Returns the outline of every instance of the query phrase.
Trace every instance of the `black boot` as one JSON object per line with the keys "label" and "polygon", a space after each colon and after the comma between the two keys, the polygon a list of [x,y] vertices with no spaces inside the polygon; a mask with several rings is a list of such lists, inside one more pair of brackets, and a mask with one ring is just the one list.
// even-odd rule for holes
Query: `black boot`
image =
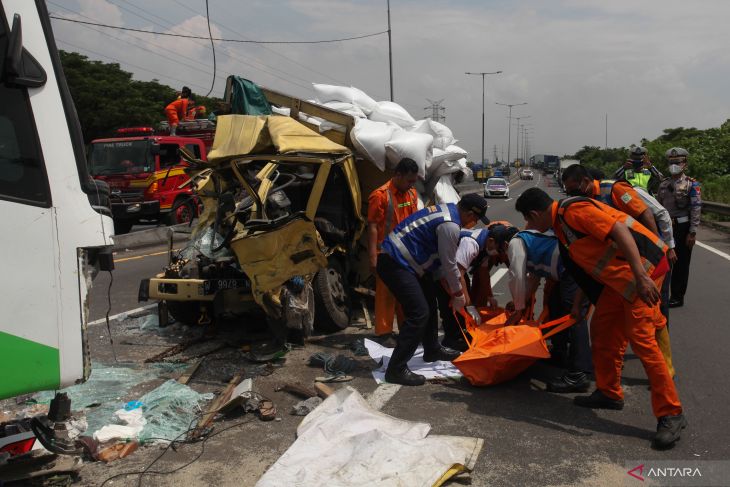
{"label": "black boot", "polygon": [[590,396],[576,396],[574,399],[574,404],[578,406],[595,409],[603,409],[622,410],[624,406],[624,400],[614,400],[607,397],[600,390],[595,390]]}
{"label": "black boot", "polygon": [[424,352],[423,358],[424,362],[431,363],[437,361],[446,361],[450,362],[454,360],[460,356],[461,352],[443,346],[439,346],[439,348],[432,352]]}
{"label": "black boot", "polygon": [[684,301],[683,297],[679,298],[671,297],[668,303],[669,308],[673,308],[682,307],[684,303]]}
{"label": "black boot", "polygon": [[590,387],[590,381],[584,372],[569,372],[559,377],[554,379],[546,384],[546,389],[548,392],[559,393],[566,393],[587,392]]}
{"label": "black boot", "polygon": [[425,376],[414,373],[406,367],[397,371],[393,371],[389,368],[386,370],[385,379],[388,383],[410,386],[418,386],[423,385],[426,381]]}
{"label": "black boot", "polygon": [[652,444],[656,449],[664,449],[671,448],[680,437],[681,430],[687,427],[688,423],[683,414],[672,416],[664,416],[658,419],[657,431]]}
{"label": "black boot", "polygon": [[448,348],[462,352],[468,350],[469,346],[465,339],[462,337],[454,339],[450,339],[444,338],[441,343],[444,347]]}

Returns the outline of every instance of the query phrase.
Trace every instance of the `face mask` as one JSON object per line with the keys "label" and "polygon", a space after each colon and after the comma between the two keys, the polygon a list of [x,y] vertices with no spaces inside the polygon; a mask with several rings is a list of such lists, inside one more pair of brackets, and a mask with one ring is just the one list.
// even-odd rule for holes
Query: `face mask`
{"label": "face mask", "polygon": [[670,164],[669,166],[669,170],[670,174],[675,175],[681,174],[684,170],[683,166],[678,164]]}

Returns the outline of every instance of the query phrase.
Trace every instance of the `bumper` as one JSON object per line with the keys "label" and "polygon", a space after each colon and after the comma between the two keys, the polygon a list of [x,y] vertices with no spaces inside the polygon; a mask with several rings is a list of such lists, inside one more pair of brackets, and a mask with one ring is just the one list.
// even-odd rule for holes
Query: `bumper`
{"label": "bumper", "polygon": [[120,219],[157,218],[160,214],[160,202],[155,200],[156,201],[130,202],[120,202],[112,201],[112,210],[113,218]]}
{"label": "bumper", "polygon": [[142,279],[138,295],[138,301],[158,300],[179,301],[202,301],[213,302],[217,293],[221,291],[235,290],[241,300],[253,300],[250,281],[246,279],[186,279],[164,278]]}

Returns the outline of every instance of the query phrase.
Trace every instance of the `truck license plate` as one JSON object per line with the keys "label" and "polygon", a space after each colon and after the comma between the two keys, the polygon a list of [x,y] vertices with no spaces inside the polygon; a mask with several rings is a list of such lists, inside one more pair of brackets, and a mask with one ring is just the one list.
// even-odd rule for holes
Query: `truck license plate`
{"label": "truck license plate", "polygon": [[230,289],[249,288],[249,281],[245,279],[210,279],[205,281],[204,280],[203,288],[204,294],[207,295],[214,294],[219,291]]}

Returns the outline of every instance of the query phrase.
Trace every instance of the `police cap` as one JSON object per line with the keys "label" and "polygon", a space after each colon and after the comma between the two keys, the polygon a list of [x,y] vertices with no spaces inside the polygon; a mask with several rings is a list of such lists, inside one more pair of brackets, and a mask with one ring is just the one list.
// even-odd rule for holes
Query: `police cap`
{"label": "police cap", "polygon": [[689,154],[689,153],[686,149],[678,147],[673,147],[666,151],[665,156],[668,158],[687,158]]}

